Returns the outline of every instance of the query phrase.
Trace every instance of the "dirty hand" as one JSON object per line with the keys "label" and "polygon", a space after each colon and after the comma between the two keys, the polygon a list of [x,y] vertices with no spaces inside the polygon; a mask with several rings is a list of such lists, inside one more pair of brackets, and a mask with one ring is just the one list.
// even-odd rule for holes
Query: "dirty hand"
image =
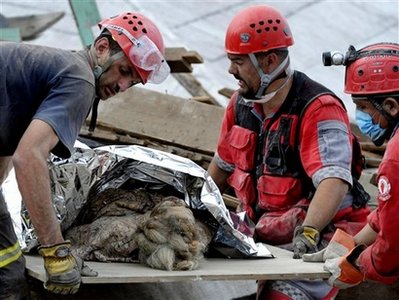
{"label": "dirty hand", "polygon": [[46,280],[44,287],[48,290],[54,293],[66,295],[69,294],[73,294],[77,292],[80,286],[81,280],[81,272],[83,271],[82,275],[89,276],[97,276],[97,273],[91,270],[87,270],[88,267],[84,265],[83,260],[72,255],[70,241],[65,241],[65,242],[49,246],[42,246],[38,248],[38,252],[44,258],[44,265],[46,272]]}
{"label": "dirty hand", "polygon": [[327,259],[324,265],[324,270],[330,272],[332,275],[329,277],[328,282],[331,286],[337,287],[341,289],[349,288],[359,284],[365,280],[365,277],[355,265],[356,260],[360,254],[366,247],[365,245],[359,245],[352,249],[352,251],[345,255],[346,256],[331,259]]}
{"label": "dirty hand", "polygon": [[337,229],[327,247],[322,250],[315,253],[303,254],[302,259],[306,262],[324,262],[329,259],[337,258],[343,256],[349,252],[349,251],[355,247],[355,243],[353,237],[342,230],[341,229]]}
{"label": "dirty hand", "polygon": [[318,230],[313,227],[309,226],[297,226],[294,231],[293,244],[293,249],[294,253],[293,258],[296,259],[300,258],[306,253],[313,253],[318,250],[317,245],[319,241],[320,234],[319,234]]}

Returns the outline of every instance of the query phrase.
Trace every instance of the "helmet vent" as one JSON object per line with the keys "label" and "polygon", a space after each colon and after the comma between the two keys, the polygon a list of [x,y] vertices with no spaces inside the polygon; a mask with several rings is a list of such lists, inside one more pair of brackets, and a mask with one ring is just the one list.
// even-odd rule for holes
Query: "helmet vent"
{"label": "helmet vent", "polygon": [[358,69],[358,74],[359,76],[363,76],[364,74],[364,72],[361,68],[359,71]]}
{"label": "helmet vent", "polygon": [[392,69],[393,71],[394,72],[398,72],[399,70],[399,68],[396,64],[395,67],[394,65]]}
{"label": "helmet vent", "polygon": [[147,31],[144,27],[142,30],[143,33],[147,34]]}
{"label": "helmet vent", "polygon": [[138,30],[136,26],[132,27],[133,32],[134,31],[137,31]]}

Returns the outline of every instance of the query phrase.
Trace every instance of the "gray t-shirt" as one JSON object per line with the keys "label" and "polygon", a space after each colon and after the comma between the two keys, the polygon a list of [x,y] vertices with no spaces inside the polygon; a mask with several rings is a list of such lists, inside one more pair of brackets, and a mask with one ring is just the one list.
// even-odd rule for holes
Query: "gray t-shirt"
{"label": "gray t-shirt", "polygon": [[70,156],[75,141],[82,125],[91,108],[95,95],[95,81],[93,73],[88,61],[87,55],[84,51],[76,52],[46,47],[20,43],[0,42],[0,156],[8,156],[13,154],[23,134],[33,119],[39,119],[50,125],[57,135],[60,141],[52,151],[55,155],[65,158]]}

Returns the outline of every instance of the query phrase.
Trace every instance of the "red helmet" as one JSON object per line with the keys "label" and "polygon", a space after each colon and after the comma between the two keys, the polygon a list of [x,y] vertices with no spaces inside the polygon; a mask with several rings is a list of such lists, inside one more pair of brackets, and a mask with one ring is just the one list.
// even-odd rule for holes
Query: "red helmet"
{"label": "red helmet", "polygon": [[135,12],[127,12],[101,21],[98,25],[101,29],[106,29],[111,33],[113,38],[118,44],[134,66],[144,84],[148,81],[158,83],[164,80],[169,73],[169,68],[163,56],[165,51],[162,35],[157,27],[152,21],[142,14]]}
{"label": "red helmet", "polygon": [[225,39],[225,51],[230,54],[245,54],[268,51],[268,50],[280,48],[285,48],[294,44],[294,42],[290,28],[284,16],[275,8],[265,5],[260,5],[247,8],[240,12],[233,18],[228,27]]}
{"label": "red helmet", "polygon": [[354,60],[347,63],[345,78],[345,87],[344,92],[349,94],[356,95],[379,94],[385,94],[399,91],[399,44],[391,43],[378,43],[366,47],[357,51],[354,56]]}

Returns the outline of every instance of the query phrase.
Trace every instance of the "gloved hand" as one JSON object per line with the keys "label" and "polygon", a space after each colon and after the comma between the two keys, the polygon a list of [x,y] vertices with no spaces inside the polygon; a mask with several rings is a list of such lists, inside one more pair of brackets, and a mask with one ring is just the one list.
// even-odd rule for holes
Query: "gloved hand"
{"label": "gloved hand", "polygon": [[354,248],[348,254],[343,257],[335,258],[331,259],[327,259],[324,265],[324,270],[328,271],[332,274],[328,280],[328,283],[333,286],[343,289],[347,288],[352,287],[359,284],[365,280],[365,277],[355,265],[356,260],[360,254],[366,247],[365,245],[359,245]]}
{"label": "gloved hand", "polygon": [[81,280],[81,272],[83,271],[82,275],[89,276],[97,276],[97,274],[84,264],[83,260],[72,255],[70,241],[64,241],[66,242],[44,247],[39,247],[38,250],[39,254],[44,258],[44,265],[46,272],[46,280],[44,287],[48,290],[54,293],[66,295],[69,294],[73,294],[77,292],[80,286]]}
{"label": "gloved hand", "polygon": [[355,247],[355,243],[353,237],[342,230],[341,229],[337,229],[327,247],[322,250],[315,253],[309,254],[303,254],[302,259],[306,262],[324,262],[328,259],[338,258],[347,254],[351,250]]}
{"label": "gloved hand", "polygon": [[294,253],[293,258],[296,259],[300,258],[306,253],[313,253],[318,250],[317,245],[319,241],[320,235],[317,229],[313,227],[309,226],[297,226],[294,231],[293,244],[293,249]]}

